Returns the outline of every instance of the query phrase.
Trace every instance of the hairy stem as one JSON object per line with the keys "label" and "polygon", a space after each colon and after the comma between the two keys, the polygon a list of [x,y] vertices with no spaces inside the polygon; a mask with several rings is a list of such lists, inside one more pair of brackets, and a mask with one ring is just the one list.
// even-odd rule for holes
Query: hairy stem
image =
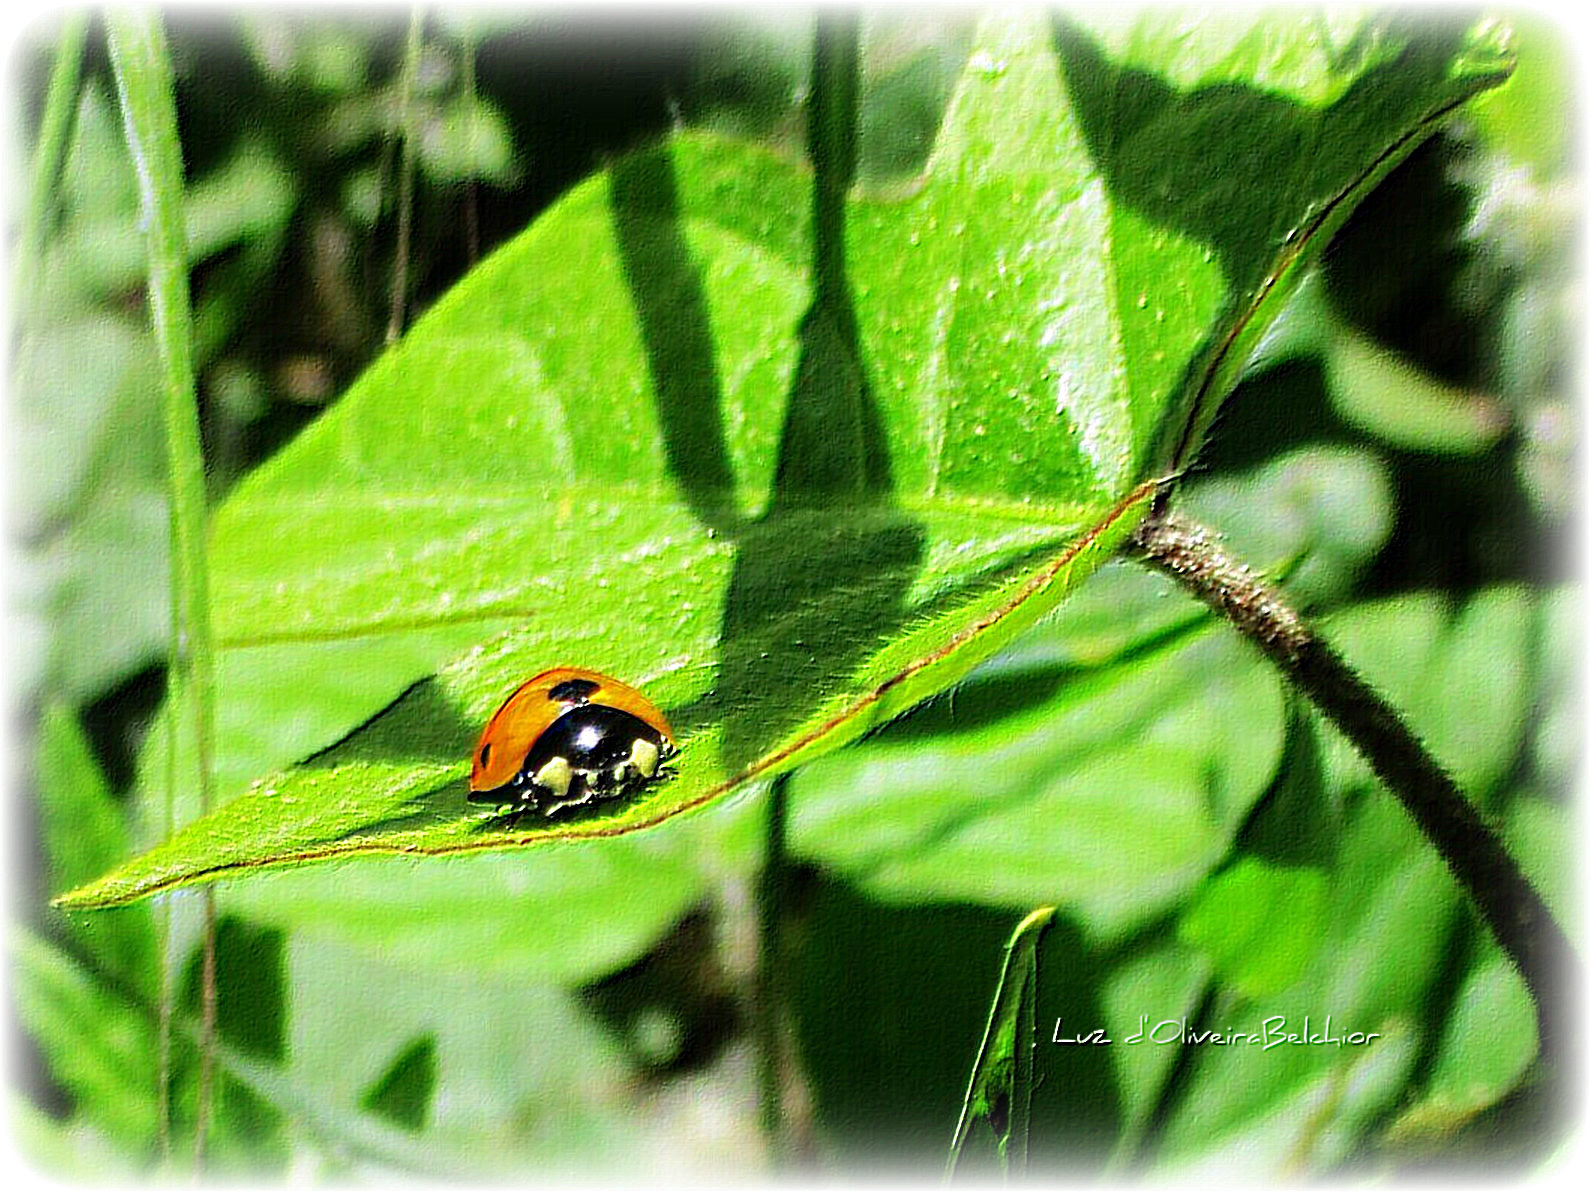
{"label": "hairy stem", "polygon": [[1566,936],[1501,839],[1383,697],[1373,689],[1274,592],[1246,568],[1230,558],[1210,532],[1169,512],[1151,515],[1138,529],[1131,546],[1142,559],[1171,577],[1228,620],[1255,645],[1348,737],[1430,840],[1521,975],[1535,1004],[1541,1059],[1554,1070],[1568,1050],[1564,980],[1574,955]]}

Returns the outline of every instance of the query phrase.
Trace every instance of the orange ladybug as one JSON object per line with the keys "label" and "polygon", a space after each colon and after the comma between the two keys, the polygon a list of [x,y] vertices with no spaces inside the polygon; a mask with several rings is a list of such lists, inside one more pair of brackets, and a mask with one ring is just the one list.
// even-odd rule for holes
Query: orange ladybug
{"label": "orange ladybug", "polygon": [[675,750],[672,729],[661,711],[635,689],[593,670],[558,668],[538,674],[516,689],[488,722],[474,750],[468,801],[494,805],[504,812],[536,811],[548,818],[570,808],[622,797],[657,779]]}

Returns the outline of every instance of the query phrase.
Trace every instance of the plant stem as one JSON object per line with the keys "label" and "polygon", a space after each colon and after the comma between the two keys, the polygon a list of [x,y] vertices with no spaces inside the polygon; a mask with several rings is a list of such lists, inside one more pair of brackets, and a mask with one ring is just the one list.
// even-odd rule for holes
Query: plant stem
{"label": "plant stem", "polygon": [[1138,529],[1132,546],[1145,561],[1170,576],[1229,621],[1281,669],[1350,740],[1409,813],[1472,900],[1497,941],[1519,971],[1535,1004],[1540,1055],[1548,1075],[1560,1071],[1562,1058],[1570,1054],[1564,985],[1575,955],[1566,935],[1499,837],[1383,697],[1373,689],[1273,591],[1225,552],[1210,532],[1169,512],[1152,514]]}
{"label": "plant stem", "polygon": [[[161,366],[164,426],[169,472],[172,595],[175,614],[171,664],[188,696],[196,756],[201,815],[213,807],[213,747],[215,692],[214,643],[210,613],[207,556],[207,494],[191,348],[192,327],[183,208],[184,175],[168,51],[158,15],[150,10],[110,9],[105,18],[127,143],[137,180],[145,234],[151,323]],[[194,1150],[195,1171],[202,1170],[209,1121],[216,1015],[213,889],[203,894],[205,918],[201,1023],[201,1056]]]}
{"label": "plant stem", "polygon": [[50,211],[56,195],[56,183],[67,154],[79,90],[88,13],[85,9],[63,13],[33,162],[30,192],[17,245],[14,297],[25,311],[33,305],[35,282],[43,256]]}
{"label": "plant stem", "polygon": [[758,948],[752,995],[757,1042],[760,1121],[774,1170],[788,1167],[792,1150],[783,1093],[788,1060],[783,1029],[785,983],[782,925],[786,888],[786,837],[788,806],[788,775],[775,779],[769,792],[763,868],[757,887]]}
{"label": "plant stem", "polygon": [[823,10],[817,13],[807,131],[809,157],[814,167],[814,255],[815,303],[849,304],[845,266],[845,201],[855,177],[857,144],[856,121],[859,81],[859,20],[853,12]]}
{"label": "plant stem", "polygon": [[400,147],[397,210],[398,220],[388,323],[385,339],[388,344],[395,343],[401,335],[406,315],[406,300],[411,247],[415,142],[418,135],[414,93],[422,49],[423,15],[420,7],[416,4],[411,10],[402,77],[400,106],[402,126]]}

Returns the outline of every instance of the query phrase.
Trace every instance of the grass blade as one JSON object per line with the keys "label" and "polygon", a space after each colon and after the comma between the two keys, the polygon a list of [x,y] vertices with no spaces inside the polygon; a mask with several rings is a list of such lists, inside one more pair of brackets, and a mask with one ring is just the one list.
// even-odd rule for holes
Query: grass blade
{"label": "grass blade", "polygon": [[979,1120],[987,1123],[995,1135],[1001,1167],[1006,1176],[1025,1172],[1033,1081],[1037,943],[1056,913],[1053,906],[1035,909],[1017,926],[1006,946],[1005,961],[980,1049],[974,1065],[947,1162],[946,1179],[952,1177],[971,1130]]}

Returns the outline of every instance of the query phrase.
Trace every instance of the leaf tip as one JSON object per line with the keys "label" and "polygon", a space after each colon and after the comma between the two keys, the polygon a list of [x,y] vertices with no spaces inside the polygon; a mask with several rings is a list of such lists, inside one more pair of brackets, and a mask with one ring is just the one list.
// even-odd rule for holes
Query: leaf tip
{"label": "leaf tip", "polygon": [[103,877],[57,895],[50,899],[49,905],[55,909],[69,912],[105,909],[117,905],[121,900],[105,889],[105,880]]}

